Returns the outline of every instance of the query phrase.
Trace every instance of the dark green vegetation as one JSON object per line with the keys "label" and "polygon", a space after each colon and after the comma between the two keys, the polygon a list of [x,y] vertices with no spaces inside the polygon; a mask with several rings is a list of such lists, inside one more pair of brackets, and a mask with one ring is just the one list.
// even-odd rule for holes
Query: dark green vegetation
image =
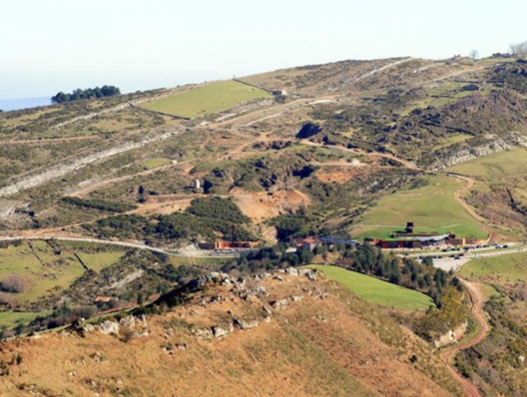
{"label": "dark green vegetation", "polygon": [[[199,242],[203,240],[215,241],[218,237],[216,233],[221,233],[222,238],[229,240],[234,238],[238,241],[255,241],[256,237],[248,230],[244,226],[249,224],[249,219],[242,214],[239,209],[231,200],[217,197],[199,198],[192,200],[190,207],[184,212],[178,212],[168,215],[160,215],[148,218],[140,215],[126,215],[104,218],[93,224],[82,225],[84,228],[102,238],[115,238],[139,240],[143,240],[153,245],[172,243],[178,243],[183,244],[189,241]],[[234,226],[235,236],[232,235]]]}
{"label": "dark green vegetation", "polygon": [[65,94],[64,92],[60,92],[56,95],[51,98],[52,103],[57,104],[67,102],[80,100],[87,99],[97,99],[101,98],[121,95],[120,89],[114,86],[108,86],[106,85],[102,87],[97,87],[93,89],[90,88],[82,90],[83,89],[78,89],[74,90],[71,94]]}
{"label": "dark green vegetation", "polygon": [[125,203],[119,202],[113,202],[100,199],[94,199],[88,200],[75,197],[65,197],[60,200],[64,203],[86,208],[95,209],[102,211],[122,213],[123,212],[127,212],[137,208],[136,206]]}

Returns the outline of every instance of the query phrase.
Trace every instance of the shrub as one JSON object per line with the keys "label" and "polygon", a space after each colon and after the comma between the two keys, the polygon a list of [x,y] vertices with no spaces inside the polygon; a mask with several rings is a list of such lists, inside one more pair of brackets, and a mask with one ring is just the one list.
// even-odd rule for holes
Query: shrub
{"label": "shrub", "polygon": [[15,304],[15,300],[13,296],[9,294],[4,292],[0,292],[0,305],[5,305],[12,306]]}
{"label": "shrub", "polygon": [[19,293],[25,292],[30,286],[29,280],[23,276],[15,274],[13,274],[4,278],[0,283],[0,287],[4,292]]}

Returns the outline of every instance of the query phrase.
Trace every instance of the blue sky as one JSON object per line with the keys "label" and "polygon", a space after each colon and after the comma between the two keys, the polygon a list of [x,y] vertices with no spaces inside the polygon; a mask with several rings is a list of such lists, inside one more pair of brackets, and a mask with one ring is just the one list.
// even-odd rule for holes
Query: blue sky
{"label": "blue sky", "polygon": [[246,75],[288,67],[350,59],[366,59],[405,56],[412,56],[439,59],[477,49],[482,56],[507,51],[509,44],[527,40],[524,18],[527,12],[527,2],[504,0],[499,2],[466,0],[445,0],[434,3],[412,0],[323,0],[268,0],[255,2],[236,0],[94,0],[79,2],[72,0],[16,0],[2,3],[0,14],[0,98],[13,98],[47,96],[56,92],[107,84],[117,85],[125,92]]}

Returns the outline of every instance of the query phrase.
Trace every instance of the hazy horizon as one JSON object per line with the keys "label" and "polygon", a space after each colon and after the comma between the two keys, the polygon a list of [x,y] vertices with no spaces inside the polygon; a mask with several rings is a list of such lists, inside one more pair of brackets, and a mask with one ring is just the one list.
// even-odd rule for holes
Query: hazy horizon
{"label": "hazy horizon", "polygon": [[184,1],[154,0],[147,2],[136,0],[116,0],[110,3],[97,0],[84,4],[74,4],[65,0],[52,0],[48,2],[25,0],[4,5],[5,20],[0,26],[0,47],[3,57],[0,67],[0,99],[51,97],[58,92],[104,85],[116,85],[124,92],[174,86],[252,74],[290,67],[354,59],[372,59],[409,56],[441,60],[456,55],[466,55],[475,48],[483,58],[497,52],[506,52],[511,43],[527,40],[527,35],[523,31],[523,17],[527,4],[514,1],[502,1],[499,7],[470,0],[462,3],[448,0],[432,9],[415,0],[393,2],[386,0],[365,4],[353,4],[339,0],[327,0],[323,6],[295,0],[286,3],[274,0],[250,6],[239,0],[228,0],[220,4],[211,0]]}

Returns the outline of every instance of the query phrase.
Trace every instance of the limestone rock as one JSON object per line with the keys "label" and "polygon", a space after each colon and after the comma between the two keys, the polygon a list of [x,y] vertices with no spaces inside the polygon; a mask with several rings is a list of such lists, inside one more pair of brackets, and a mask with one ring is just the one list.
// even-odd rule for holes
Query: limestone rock
{"label": "limestone rock", "polygon": [[111,321],[107,320],[105,321],[99,325],[99,330],[103,333],[107,335],[118,335],[119,333],[120,328],[118,323]]}
{"label": "limestone rock", "polygon": [[255,320],[250,321],[246,321],[241,319],[235,318],[234,321],[234,325],[240,329],[243,330],[248,330],[259,326],[259,321]]}
{"label": "limestone rock", "polygon": [[212,332],[215,338],[220,339],[225,337],[229,334],[229,330],[226,329],[218,326],[214,326],[216,327],[212,327]]}
{"label": "limestone rock", "polygon": [[288,304],[288,300],[286,299],[280,299],[282,300],[278,300],[272,303],[272,307],[275,309],[280,310],[287,308]]}
{"label": "limestone rock", "polygon": [[290,268],[286,269],[286,274],[297,277],[299,276],[299,273],[297,269],[293,267],[288,267]]}

